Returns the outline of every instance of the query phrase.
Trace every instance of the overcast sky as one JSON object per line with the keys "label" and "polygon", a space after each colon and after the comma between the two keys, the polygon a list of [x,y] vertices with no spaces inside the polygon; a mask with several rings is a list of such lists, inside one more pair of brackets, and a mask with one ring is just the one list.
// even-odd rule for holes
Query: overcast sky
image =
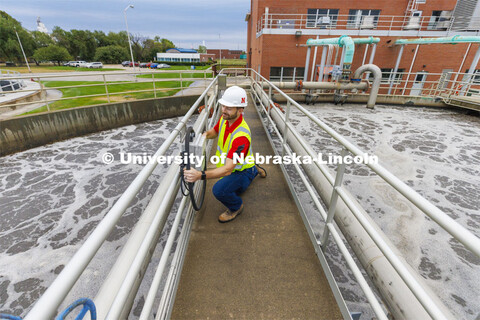
{"label": "overcast sky", "polygon": [[66,30],[74,29],[112,31],[116,32],[125,30],[124,10],[130,3],[136,8],[127,10],[128,25],[130,33],[153,37],[155,35],[172,40],[177,47],[186,48],[196,48],[205,41],[207,48],[246,49],[247,23],[244,18],[250,9],[250,0],[120,0],[0,0],[0,10],[4,11],[20,22],[25,29],[36,30],[36,17],[40,17],[50,33],[54,26],[58,26]]}

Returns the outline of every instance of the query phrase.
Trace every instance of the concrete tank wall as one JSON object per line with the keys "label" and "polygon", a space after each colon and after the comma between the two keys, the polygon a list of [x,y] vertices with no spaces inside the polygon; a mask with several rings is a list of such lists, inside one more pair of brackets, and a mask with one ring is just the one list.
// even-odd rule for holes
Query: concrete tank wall
{"label": "concrete tank wall", "polygon": [[180,116],[184,115],[200,96],[192,95],[190,96],[180,96],[122,102],[75,108],[45,113],[29,115],[0,121],[0,156],[17,152],[54,142],[96,132],[133,124]]}

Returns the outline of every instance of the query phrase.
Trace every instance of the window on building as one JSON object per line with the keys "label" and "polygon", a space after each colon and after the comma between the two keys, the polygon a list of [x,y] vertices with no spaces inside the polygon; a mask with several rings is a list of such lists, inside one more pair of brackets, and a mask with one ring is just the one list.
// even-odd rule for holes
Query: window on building
{"label": "window on building", "polygon": [[271,67],[270,70],[270,81],[290,81],[303,80],[304,74],[304,67]]}
{"label": "window on building", "polygon": [[[480,84],[480,69],[476,69],[474,72],[473,79],[472,83],[476,84]],[[467,81],[469,76],[467,75],[469,71],[469,69],[466,69],[465,73],[466,73],[463,77],[462,81]]]}
{"label": "window on building", "polygon": [[[383,68],[381,69],[382,73],[382,76],[381,83],[390,83],[390,80],[393,75],[394,68]],[[404,74],[405,69],[401,68],[399,68],[395,76],[395,80],[394,83],[400,83],[403,77],[403,72]]]}
{"label": "window on building", "polygon": [[333,28],[336,26],[338,18],[339,9],[308,9],[307,14],[307,28]]}
{"label": "window on building", "polygon": [[452,17],[452,11],[432,11],[432,13],[427,29],[432,30],[443,30],[447,29],[450,25],[451,15]]}
{"label": "window on building", "polygon": [[380,13],[380,10],[364,10],[350,9],[349,13],[347,25],[348,28],[361,29],[373,29],[377,27],[377,25]]}

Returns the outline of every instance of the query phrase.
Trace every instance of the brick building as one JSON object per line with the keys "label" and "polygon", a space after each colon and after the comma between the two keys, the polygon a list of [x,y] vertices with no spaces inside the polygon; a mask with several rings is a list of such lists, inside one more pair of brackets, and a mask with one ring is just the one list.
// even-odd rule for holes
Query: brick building
{"label": "brick building", "polygon": [[[425,37],[478,36],[480,27],[480,6],[477,0],[374,0],[370,1],[330,0],[323,1],[303,0],[251,0],[251,12],[245,17],[248,24],[247,49],[247,66],[253,68],[268,79],[277,80],[304,79],[307,51],[306,43],[308,39],[338,37],[345,35],[353,37],[380,37],[380,41],[377,45],[369,44],[356,45],[352,71],[356,70],[360,65],[370,62],[371,53],[375,50],[373,62],[381,68],[383,73],[382,80],[388,82],[395,67],[402,46],[394,43],[398,39],[407,39]],[[410,74],[396,74],[395,79],[400,82],[406,79],[418,81],[422,86],[425,81],[437,80],[442,72],[466,72],[473,60],[479,43],[454,44],[405,45],[396,71]],[[323,48],[318,46],[317,55],[312,48],[308,69],[307,80],[316,78]],[[316,67],[312,78],[312,66],[314,57]],[[438,74],[434,79],[433,72]]]}
{"label": "brick building", "polygon": [[219,49],[218,49],[207,49],[207,54],[214,54],[215,58],[214,59],[216,60],[220,58],[220,54],[221,52],[222,59],[240,59],[240,57],[242,54],[242,50]]}

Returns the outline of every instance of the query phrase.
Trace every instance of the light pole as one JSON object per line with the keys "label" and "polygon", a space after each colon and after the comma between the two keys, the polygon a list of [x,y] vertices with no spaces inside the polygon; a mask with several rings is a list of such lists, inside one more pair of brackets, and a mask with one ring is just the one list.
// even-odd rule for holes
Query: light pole
{"label": "light pole", "polygon": [[19,40],[20,47],[24,57],[26,63],[30,74],[32,72],[29,65],[28,61],[23,48],[21,41],[15,26],[14,25],[14,29],[17,36],[18,42]]}
{"label": "light pole", "polygon": [[220,33],[219,35],[220,49],[220,68],[222,63],[221,64],[222,59],[221,48]]}
{"label": "light pole", "polygon": [[130,8],[132,8],[133,10],[134,6],[132,5],[128,5],[124,10],[124,14],[126,27],[128,40],[131,56],[132,62],[133,72],[135,72],[135,62],[133,57],[133,53],[130,38],[128,28],[127,18],[126,11]]}

